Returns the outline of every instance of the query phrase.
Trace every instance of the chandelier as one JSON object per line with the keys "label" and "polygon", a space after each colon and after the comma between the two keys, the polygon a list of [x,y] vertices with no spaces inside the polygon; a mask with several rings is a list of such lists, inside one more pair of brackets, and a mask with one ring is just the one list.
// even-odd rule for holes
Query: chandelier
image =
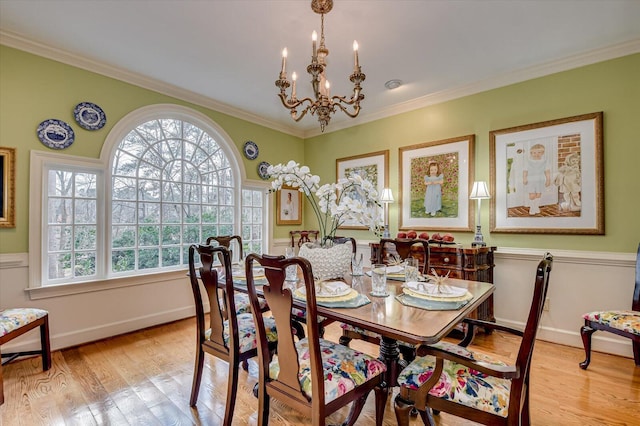
{"label": "chandelier", "polygon": [[[292,119],[298,122],[309,112],[313,115],[317,115],[322,132],[330,121],[331,115],[339,109],[352,118],[356,118],[360,111],[360,101],[365,98],[361,91],[361,83],[367,78],[361,71],[358,58],[358,45],[355,40],[353,44],[354,54],[354,69],[349,78],[354,86],[351,97],[330,95],[330,84],[326,77],[326,58],[329,52],[325,45],[324,30],[324,15],[333,9],[333,0],[311,0],[311,7],[314,12],[321,15],[321,24],[320,43],[317,48],[317,32],[312,32],[312,52],[311,63],[307,67],[307,71],[311,76],[311,82],[315,99],[310,98],[296,99],[296,82],[297,76],[295,72],[292,73],[292,83],[287,79],[286,66],[287,51],[286,46],[282,52],[282,67],[278,79],[274,83],[280,90],[279,96],[285,108],[289,109]],[[291,96],[288,98],[286,91],[291,86]],[[297,108],[301,108],[300,113]]]}

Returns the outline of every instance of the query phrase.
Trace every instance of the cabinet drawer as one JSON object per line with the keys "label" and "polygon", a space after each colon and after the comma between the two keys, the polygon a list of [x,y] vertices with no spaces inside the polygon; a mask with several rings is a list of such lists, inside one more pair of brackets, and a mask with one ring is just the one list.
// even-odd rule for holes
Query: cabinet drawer
{"label": "cabinet drawer", "polygon": [[463,262],[462,256],[458,256],[454,254],[447,253],[443,253],[431,252],[429,259],[429,263],[430,267],[435,267],[442,266],[456,268],[463,268],[462,262]]}

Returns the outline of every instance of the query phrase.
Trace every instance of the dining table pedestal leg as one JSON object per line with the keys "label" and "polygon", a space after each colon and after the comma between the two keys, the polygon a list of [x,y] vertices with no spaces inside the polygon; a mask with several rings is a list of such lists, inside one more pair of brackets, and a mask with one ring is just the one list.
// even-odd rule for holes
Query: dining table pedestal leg
{"label": "dining table pedestal leg", "polygon": [[380,344],[380,354],[379,359],[387,365],[387,370],[385,374],[385,381],[387,385],[387,393],[390,393],[391,389],[397,385],[397,379],[400,372],[407,366],[407,362],[399,357],[400,352],[397,340],[383,336],[382,336]]}

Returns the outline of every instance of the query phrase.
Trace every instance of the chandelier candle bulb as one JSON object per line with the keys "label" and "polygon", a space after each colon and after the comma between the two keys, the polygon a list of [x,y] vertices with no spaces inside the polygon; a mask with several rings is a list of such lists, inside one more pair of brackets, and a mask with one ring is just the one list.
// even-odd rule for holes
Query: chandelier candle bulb
{"label": "chandelier candle bulb", "polygon": [[314,60],[315,61],[317,57],[317,46],[316,48],[317,34],[315,30],[312,33],[312,60]]}
{"label": "chandelier candle bulb", "polygon": [[285,47],[282,52],[282,68],[281,73],[285,75],[286,77],[286,63],[287,53],[287,48]]}
{"label": "chandelier candle bulb", "polygon": [[296,84],[297,76],[296,72],[293,72],[292,75],[292,99],[296,99]]}
{"label": "chandelier candle bulb", "polygon": [[358,45],[357,41],[354,40],[353,44],[354,56],[354,71],[357,72],[359,67],[358,50]]}

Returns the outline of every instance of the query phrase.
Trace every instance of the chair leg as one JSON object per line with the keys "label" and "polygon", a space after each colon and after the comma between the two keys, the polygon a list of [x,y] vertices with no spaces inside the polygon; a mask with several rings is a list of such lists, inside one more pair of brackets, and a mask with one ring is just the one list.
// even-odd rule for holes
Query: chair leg
{"label": "chair leg", "polygon": [[394,401],[394,409],[397,422],[398,426],[409,426],[410,416],[411,411],[414,407],[413,403],[404,399],[397,395]]}
{"label": "chair leg", "polygon": [[196,352],[196,357],[195,361],[194,372],[190,402],[190,406],[194,407],[196,405],[202,376],[204,360],[204,353],[200,345],[199,346]]}
{"label": "chair leg", "polygon": [[586,357],[584,361],[579,364],[580,368],[585,369],[589,366],[590,362],[591,352],[591,336],[596,330],[584,324],[580,331],[582,339]]}
{"label": "chair leg", "polygon": [[229,376],[227,384],[228,384],[225,413],[224,417],[223,426],[231,426],[235,407],[236,398],[238,383],[238,375],[239,361],[236,357],[229,360]]}
{"label": "chair leg", "polygon": [[350,342],[352,339],[344,335],[341,335],[339,339],[339,344],[343,345],[344,346],[349,347]]}
{"label": "chair leg", "polygon": [[387,390],[381,386],[377,386],[374,388],[375,398],[376,426],[382,426],[383,422],[384,413],[387,399]]}
{"label": "chair leg", "polygon": [[632,341],[632,344],[634,356],[635,365],[638,366],[640,366],[640,342],[638,341]]}
{"label": "chair leg", "polygon": [[50,339],[49,328],[48,315],[46,315],[43,323],[40,327],[41,347],[42,355],[43,371],[49,370],[52,364],[51,358]]}
{"label": "chair leg", "polygon": [[[353,426],[358,418],[365,404],[367,397],[368,397],[368,393],[352,402],[348,417],[342,425]],[[378,419],[377,404],[377,397],[376,400],[376,423]]]}
{"label": "chair leg", "polygon": [[4,402],[3,380],[2,366],[1,361],[0,364],[0,404],[1,406]]}

